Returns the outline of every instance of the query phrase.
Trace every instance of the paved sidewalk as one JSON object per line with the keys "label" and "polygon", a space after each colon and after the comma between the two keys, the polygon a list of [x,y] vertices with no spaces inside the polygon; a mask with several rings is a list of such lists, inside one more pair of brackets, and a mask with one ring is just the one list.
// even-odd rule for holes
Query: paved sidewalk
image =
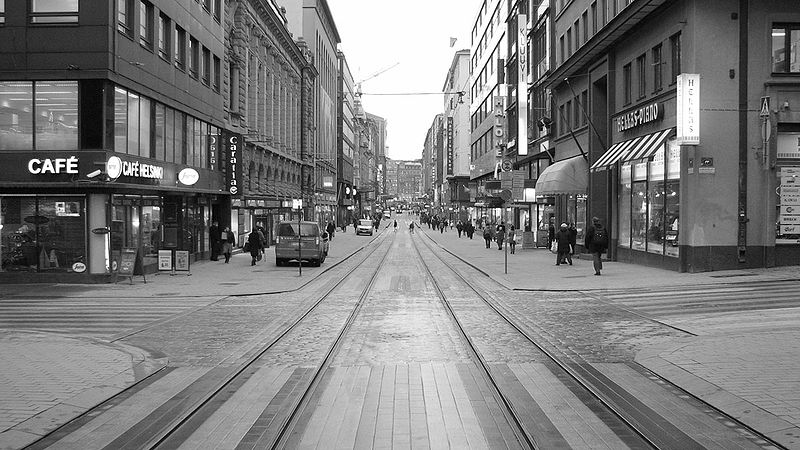
{"label": "paved sidewalk", "polygon": [[[15,449],[22,448],[165,367],[169,361],[164,358],[134,347],[79,336],[0,329],[0,443],[0,449]],[[226,296],[282,292],[298,289],[361,249],[378,236],[356,236],[350,226],[343,234],[339,229],[330,244],[328,257],[321,267],[303,267],[302,277],[296,264],[283,267],[276,267],[273,247],[267,249],[265,257],[257,266],[251,266],[250,254],[236,253],[228,264],[221,261],[200,261],[191,266],[191,276],[160,274],[146,275],[147,282],[140,276],[135,276],[133,285],[126,279],[120,279],[117,284],[96,284],[86,285],[54,284],[0,285],[0,301],[11,301],[15,298],[69,297],[73,298],[127,296],[168,298],[173,297],[208,297],[209,301]]]}
{"label": "paved sidewalk", "polygon": [[[785,309],[782,329],[751,329],[718,335],[695,336],[640,352],[635,361],[641,365],[788,448],[800,449],[800,327],[800,313]],[[507,255],[507,274],[504,251],[498,251],[496,242],[491,249],[485,249],[485,241],[476,233],[474,239],[460,238],[455,230],[441,233],[425,227],[421,231],[447,251],[465,260],[508,288],[518,290],[558,290],[601,291],[606,289],[647,288],[679,286],[716,285],[740,281],[800,280],[800,267],[796,266],[767,269],[749,269],[690,274],[617,262],[604,261],[602,275],[595,277],[591,259],[586,255],[581,258],[573,258],[574,265],[555,266],[555,256],[547,249],[523,249],[518,244],[516,253]]]}

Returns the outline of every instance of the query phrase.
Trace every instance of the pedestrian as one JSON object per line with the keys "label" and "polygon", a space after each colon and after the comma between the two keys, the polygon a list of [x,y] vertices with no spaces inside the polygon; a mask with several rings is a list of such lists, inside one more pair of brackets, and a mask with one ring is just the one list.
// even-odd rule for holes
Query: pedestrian
{"label": "pedestrian", "polygon": [[233,247],[235,244],[235,236],[231,231],[229,227],[225,227],[222,233],[221,238],[221,246],[222,252],[225,258],[225,263],[229,263],[231,256]]}
{"label": "pedestrian", "polygon": [[598,276],[601,275],[602,265],[602,253],[607,250],[609,243],[609,238],[607,229],[602,224],[599,218],[593,216],[592,221],[592,225],[588,227],[585,237],[585,247],[593,256],[593,266],[595,271],[594,275]]}
{"label": "pedestrian", "polygon": [[340,224],[341,229],[343,233],[346,232],[347,222],[346,220],[343,220]]}
{"label": "pedestrian", "polygon": [[265,232],[262,226],[257,226],[256,229],[258,232],[261,243],[261,249],[259,253],[258,260],[259,261],[261,260],[264,254],[266,246],[267,246],[267,241]]}
{"label": "pedestrian", "polygon": [[396,219],[395,218],[393,226],[394,232],[398,231],[397,230],[398,224]]}
{"label": "pedestrian", "polygon": [[515,229],[514,225],[510,225],[508,233],[508,237],[507,241],[509,246],[510,253],[513,254],[515,253],[516,242]]}
{"label": "pedestrian", "polygon": [[557,247],[556,266],[566,262],[570,265],[573,265],[572,259],[570,255],[570,232],[566,223],[562,223],[559,231],[555,234],[555,239],[557,243]]}
{"label": "pedestrian", "polygon": [[467,224],[467,234],[469,239],[473,239],[474,231],[475,233],[475,228],[471,221],[471,219]]}
{"label": "pedestrian", "polygon": [[332,221],[329,221],[327,225],[326,230],[328,232],[329,240],[332,240],[334,236],[335,232],[335,227]]}
{"label": "pedestrian", "polygon": [[210,261],[218,261],[221,247],[221,237],[220,232],[219,225],[217,221],[213,221],[211,226],[209,228],[209,239],[211,250]]}
{"label": "pedestrian", "polygon": [[574,257],[576,244],[577,236],[577,230],[576,226],[574,222],[569,223],[569,233],[570,255]]}
{"label": "pedestrian", "polygon": [[260,258],[261,259],[262,240],[258,228],[257,228],[252,231],[248,237],[247,246],[252,259],[251,260],[251,266],[255,266]]}
{"label": "pedestrian", "polygon": [[412,221],[409,226],[409,230],[412,235],[414,232],[415,225],[413,221]]}
{"label": "pedestrian", "polygon": [[552,244],[555,239],[556,230],[554,224],[553,219],[551,216],[550,221],[548,227],[548,248],[552,248]]}
{"label": "pedestrian", "polygon": [[456,225],[457,233],[459,238],[461,238],[463,227],[462,221],[458,221],[458,222]]}
{"label": "pedestrian", "polygon": [[506,227],[504,221],[501,221],[499,225],[497,225],[496,232],[496,239],[498,246],[498,250],[502,250],[503,248],[503,244],[506,234]]}
{"label": "pedestrian", "polygon": [[484,227],[483,232],[483,237],[485,241],[485,246],[488,250],[491,246],[492,237],[491,228],[487,226],[488,227]]}

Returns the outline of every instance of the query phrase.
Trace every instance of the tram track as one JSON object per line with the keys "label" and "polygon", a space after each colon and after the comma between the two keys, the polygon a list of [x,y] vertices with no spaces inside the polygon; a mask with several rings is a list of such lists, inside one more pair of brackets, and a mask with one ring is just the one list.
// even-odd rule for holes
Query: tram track
{"label": "tram track", "polygon": [[[466,266],[475,270],[500,289],[509,289],[493,279],[485,272],[451,251],[443,248],[423,232],[424,238],[424,244],[431,254],[445,266],[510,326],[537,348],[568,377],[573,380],[645,442],[650,448],[684,448],[687,443],[675,439],[663,427],[665,421],[652,418],[652,412],[646,410],[629,394],[623,391],[600,372],[593,369],[577,355],[560,357],[547,347],[551,342],[546,345],[539,342],[527,331],[525,326],[518,323],[506,308],[497,301],[495,295],[478,286],[457,270],[441,256],[446,253]],[[733,418],[709,405],[698,397],[680,388],[673,386],[683,396],[689,397],[694,401],[713,411],[719,417],[724,417],[724,421],[746,430],[757,441],[766,442],[769,448],[784,448],[784,447]],[[632,315],[692,335],[684,330],[663,323],[655,319],[637,313]],[[606,304],[600,297],[591,293],[584,293],[594,300]],[[426,262],[426,270],[432,273]],[[437,251],[432,246],[444,251]],[[630,313],[626,308],[621,310]],[[419,253],[422,260],[426,259]]]}
{"label": "tram track", "polygon": [[[349,279],[356,273],[356,269],[362,266],[380,247],[387,247],[379,262],[374,269],[346,320],[332,343],[325,353],[323,360],[314,371],[309,384],[303,390],[290,407],[275,436],[264,448],[279,448],[295,425],[297,419],[322,377],[338,347],[361,307],[391,248],[391,240],[386,233],[380,242],[367,252],[356,267],[349,271],[321,295],[300,315],[258,351],[251,356],[190,410],[184,414],[142,448],[155,449],[167,449],[176,448],[182,444],[184,439],[200,426],[211,413],[203,408],[217,408],[221,402],[219,397],[230,395],[226,390],[229,386],[236,385],[239,378],[249,376],[248,371],[268,352],[286,336],[292,332]],[[386,240],[390,241],[387,246]]]}

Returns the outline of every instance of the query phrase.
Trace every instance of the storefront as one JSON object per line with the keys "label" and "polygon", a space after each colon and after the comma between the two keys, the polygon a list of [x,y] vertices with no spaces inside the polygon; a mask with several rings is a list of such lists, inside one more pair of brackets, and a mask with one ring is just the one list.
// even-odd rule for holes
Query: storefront
{"label": "storefront", "polygon": [[550,224],[558,230],[560,223],[575,224],[578,232],[577,243],[582,245],[586,224],[586,210],[588,175],[588,165],[586,161],[580,154],[572,157],[555,162],[543,170],[536,182],[535,194],[537,198],[536,213],[536,241],[538,246],[547,246]]}
{"label": "storefront", "polygon": [[0,279],[7,281],[89,282],[106,280],[116,271],[123,247],[136,249],[146,273],[157,270],[158,249],[188,250],[192,258],[201,258],[210,251],[208,231],[212,215],[217,216],[226,208],[228,197],[221,194],[223,176],[218,172],[105,151],[41,151],[36,153],[0,151],[0,167],[5,168],[0,185]]}

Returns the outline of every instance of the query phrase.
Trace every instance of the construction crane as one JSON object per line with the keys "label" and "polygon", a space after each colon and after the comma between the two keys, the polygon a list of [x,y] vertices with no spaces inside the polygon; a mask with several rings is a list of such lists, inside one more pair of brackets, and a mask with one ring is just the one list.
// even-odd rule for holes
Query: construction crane
{"label": "construction crane", "polygon": [[361,87],[362,83],[372,79],[384,73],[400,64],[400,62],[397,62],[392,65],[380,70],[361,80],[356,83],[356,88],[355,97],[362,97],[362,92]]}

